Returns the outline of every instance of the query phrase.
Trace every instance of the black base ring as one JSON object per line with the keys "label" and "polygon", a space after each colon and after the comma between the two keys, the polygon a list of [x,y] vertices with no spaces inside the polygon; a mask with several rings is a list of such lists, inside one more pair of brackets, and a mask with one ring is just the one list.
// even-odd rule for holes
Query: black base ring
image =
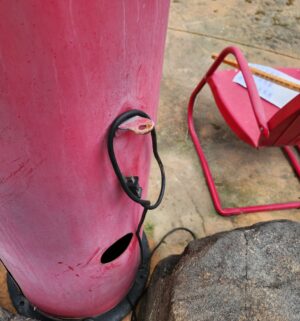
{"label": "black base ring", "polygon": [[121,321],[132,309],[142,294],[144,289],[145,288],[149,273],[149,266],[150,252],[147,238],[144,232],[143,234],[142,243],[144,258],[144,264],[140,265],[133,285],[125,298],[115,307],[109,311],[98,316],[76,319],[60,318],[48,315],[34,307],[26,298],[12,276],[8,272],[7,277],[7,281],[9,293],[14,306],[18,313],[26,317],[44,321],[72,321],[76,320],[93,321]]}

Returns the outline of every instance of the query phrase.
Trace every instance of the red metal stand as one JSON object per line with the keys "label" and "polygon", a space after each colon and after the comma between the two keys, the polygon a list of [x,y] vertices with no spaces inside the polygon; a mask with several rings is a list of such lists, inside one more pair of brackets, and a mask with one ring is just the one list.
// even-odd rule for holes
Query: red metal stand
{"label": "red metal stand", "polygon": [[[249,71],[248,64],[244,57],[238,49],[234,47],[228,47],[219,55],[217,60],[213,64],[193,92],[190,98],[188,108],[188,122],[189,132],[195,147],[212,198],[215,209],[220,215],[225,216],[237,215],[245,213],[250,213],[264,211],[271,211],[289,209],[300,208],[300,201],[272,204],[252,206],[229,208],[223,208],[221,204],[219,195],[206,158],[195,129],[193,118],[193,110],[196,97],[222,62],[225,57],[229,54],[233,54],[237,59],[247,85],[249,95],[253,108],[257,123],[263,136],[268,138],[269,134],[269,130],[261,104],[261,100],[258,94],[252,77]],[[289,159],[291,164],[300,179],[300,164],[294,152],[299,153],[300,149],[298,145],[294,148],[287,146],[282,148]]]}

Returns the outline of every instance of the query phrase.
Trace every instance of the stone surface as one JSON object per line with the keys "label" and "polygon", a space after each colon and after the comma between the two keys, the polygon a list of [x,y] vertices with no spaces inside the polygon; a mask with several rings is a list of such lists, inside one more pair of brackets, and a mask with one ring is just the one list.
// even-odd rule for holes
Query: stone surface
{"label": "stone surface", "polygon": [[300,223],[288,221],[274,221],[266,223],[260,223],[248,228],[243,228],[221,233],[191,242],[182,255],[172,256],[165,259],[159,264],[153,274],[147,294],[140,310],[140,321],[226,321],[300,321]]}

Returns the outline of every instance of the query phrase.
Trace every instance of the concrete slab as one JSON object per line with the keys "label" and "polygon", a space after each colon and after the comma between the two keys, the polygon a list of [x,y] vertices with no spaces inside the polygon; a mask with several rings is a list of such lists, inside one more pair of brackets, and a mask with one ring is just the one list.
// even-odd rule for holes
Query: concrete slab
{"label": "concrete slab", "polygon": [[[160,153],[166,167],[167,185],[165,200],[159,209],[149,213],[146,224],[156,242],[169,230],[178,226],[184,226],[190,228],[200,237],[241,226],[253,224],[257,222],[283,218],[300,220],[300,210],[296,210],[249,214],[227,218],[218,216],[215,211],[192,143],[187,133],[187,102],[193,89],[212,62],[210,55],[214,52],[218,52],[228,45],[237,45],[242,49],[249,61],[274,66],[282,66],[299,67],[300,63],[298,48],[300,33],[298,21],[300,12],[300,3],[296,1],[227,1],[224,7],[224,1],[174,0],[171,5],[171,9],[162,84],[158,124],[158,136]],[[299,182],[280,150],[273,148],[263,149],[258,151],[239,141],[230,130],[218,112],[209,90],[206,89],[196,103],[195,122],[221,196],[222,202],[225,206],[236,206],[298,200],[300,196]],[[170,238],[157,254],[161,258],[169,254],[180,252],[189,236],[182,232],[178,232]],[[159,187],[158,172],[154,166],[150,188],[152,198]]]}
{"label": "concrete slab", "polygon": [[169,27],[170,29],[198,34],[204,37],[217,39],[239,44],[254,48],[258,48],[272,52],[278,52],[283,55],[295,57],[300,57],[297,48],[300,43],[300,16],[299,1],[295,0],[230,0],[225,2],[222,0],[202,1],[196,0],[174,0],[172,3]]}

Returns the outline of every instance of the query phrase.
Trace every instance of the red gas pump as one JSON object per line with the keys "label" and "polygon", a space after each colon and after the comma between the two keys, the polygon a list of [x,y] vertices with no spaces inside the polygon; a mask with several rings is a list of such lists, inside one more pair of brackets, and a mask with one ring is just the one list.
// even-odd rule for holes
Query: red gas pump
{"label": "red gas pump", "polygon": [[[38,313],[38,318],[83,318],[103,315],[94,320],[119,320],[128,308],[124,302],[134,287],[140,292],[145,281],[137,281],[137,276],[145,279],[145,272],[138,269],[141,262],[140,253],[143,215],[150,205],[142,199],[146,195],[150,161],[154,130],[149,128],[150,135],[137,135],[132,130],[134,121],[140,122],[139,129],[150,126],[148,117],[156,118],[169,0],[110,1],[84,0],[71,1],[5,0],[0,2],[0,69],[0,144],[2,152],[0,166],[0,256],[11,275],[9,285],[18,311],[22,313]],[[121,176],[112,165],[107,146],[112,124],[134,109],[136,114],[130,114],[124,131],[124,120],[114,129],[113,150]]]}

